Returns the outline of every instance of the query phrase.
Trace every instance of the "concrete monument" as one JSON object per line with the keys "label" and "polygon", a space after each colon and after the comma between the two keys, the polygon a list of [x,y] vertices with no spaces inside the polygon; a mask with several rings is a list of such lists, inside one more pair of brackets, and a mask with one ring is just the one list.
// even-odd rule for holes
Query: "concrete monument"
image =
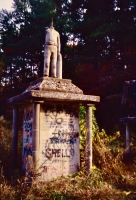
{"label": "concrete monument", "polygon": [[[55,178],[77,172],[80,165],[80,157],[79,138],[80,134],[79,123],[79,107],[82,103],[86,108],[86,121],[87,137],[86,144],[87,170],[91,172],[92,166],[92,103],[101,101],[99,97],[100,96],[84,95],[82,90],[73,84],[71,80],[67,79],[62,79],[62,63],[60,51],[60,40],[59,33],[53,29],[53,24],[47,31],[45,40],[44,65],[44,76],[32,82],[28,88],[20,95],[8,99],[8,103],[13,107],[13,127],[12,138],[11,161],[11,168],[15,170],[17,163],[17,153],[18,131],[18,114],[20,105],[22,105],[24,109],[23,124],[23,132],[22,136],[23,140],[22,161],[22,167],[24,174],[29,175],[34,171],[40,175],[37,180],[40,181],[44,181],[51,180]],[[49,69],[51,69],[51,77],[49,77]]]}
{"label": "concrete monument", "polygon": [[47,76],[47,78],[50,74],[52,78],[62,78],[62,59],[60,51],[60,45],[61,47],[60,40],[60,36],[58,32],[54,29],[53,24],[53,20],[50,27],[46,31],[45,41],[44,54],[44,65],[43,76]]}

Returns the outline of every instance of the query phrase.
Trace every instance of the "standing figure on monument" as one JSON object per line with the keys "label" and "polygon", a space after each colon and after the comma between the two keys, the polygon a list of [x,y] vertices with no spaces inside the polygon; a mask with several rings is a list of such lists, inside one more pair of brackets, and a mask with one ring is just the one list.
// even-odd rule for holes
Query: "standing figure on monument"
{"label": "standing figure on monument", "polygon": [[[58,32],[54,29],[53,24],[53,20],[50,27],[46,31],[45,39],[44,54],[44,65],[43,76],[49,76],[50,73],[51,77],[58,78],[62,78],[62,58],[60,52],[60,36]],[[50,71],[51,69],[51,73]]]}

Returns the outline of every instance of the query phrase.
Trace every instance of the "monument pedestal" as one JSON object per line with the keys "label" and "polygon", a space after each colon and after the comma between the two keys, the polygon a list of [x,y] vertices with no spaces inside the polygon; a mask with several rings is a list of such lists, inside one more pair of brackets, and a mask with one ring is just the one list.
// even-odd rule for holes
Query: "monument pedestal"
{"label": "monument pedestal", "polygon": [[20,104],[24,106],[23,129],[23,143],[22,162],[22,166],[24,174],[29,174],[33,170],[40,175],[38,180],[43,181],[51,180],[58,177],[68,175],[77,172],[80,165],[79,137],[80,133],[79,126],[79,104],[85,105],[87,110],[87,116],[86,114],[87,122],[87,168],[90,172],[92,165],[92,111],[91,104],[100,100],[99,96],[84,95],[82,90],[81,90],[70,81],[72,80],[53,78],[43,77],[31,83],[29,87],[21,94],[17,96],[11,98],[7,101],[10,105],[14,105],[13,114],[13,122],[12,145],[12,163],[15,163],[11,166],[15,169],[15,165],[17,150],[17,123],[16,109]]}

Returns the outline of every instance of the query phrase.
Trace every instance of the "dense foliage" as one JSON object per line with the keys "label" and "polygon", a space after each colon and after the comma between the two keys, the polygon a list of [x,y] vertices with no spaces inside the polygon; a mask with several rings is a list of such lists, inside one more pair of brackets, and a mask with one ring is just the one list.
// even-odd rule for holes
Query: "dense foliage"
{"label": "dense foliage", "polygon": [[[63,78],[71,79],[78,86],[83,89],[85,94],[100,95],[101,97],[101,103],[99,104],[98,117],[100,118],[101,126],[105,128],[110,128],[119,123],[121,95],[123,88],[123,82],[127,80],[136,79],[136,41],[135,37],[136,31],[136,0],[94,0],[76,0],[72,1],[64,0],[44,0],[40,1],[34,0],[14,0],[14,9],[11,13],[5,10],[1,10],[0,15],[0,32],[1,36],[0,67],[0,100],[2,104],[5,105],[5,100],[9,97],[17,94],[26,89],[30,82],[42,76],[43,66],[43,56],[45,28],[50,25],[51,19],[53,16],[55,29],[61,34],[61,50],[63,58]],[[111,122],[103,120],[103,115],[106,120],[110,118],[109,113],[110,109],[112,118]],[[4,106],[0,111],[1,114],[5,114]],[[108,123],[110,127],[106,127]]]}

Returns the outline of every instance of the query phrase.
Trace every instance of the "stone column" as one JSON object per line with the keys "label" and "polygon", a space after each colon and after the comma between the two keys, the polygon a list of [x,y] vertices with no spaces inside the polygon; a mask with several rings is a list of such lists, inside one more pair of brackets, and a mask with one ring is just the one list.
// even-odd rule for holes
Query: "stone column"
{"label": "stone column", "polygon": [[11,154],[11,169],[14,170],[17,168],[17,153],[18,137],[18,108],[19,107],[15,106],[13,108],[13,112],[12,127],[12,139]]}
{"label": "stone column", "polygon": [[40,103],[38,102],[34,102],[33,105],[33,128],[32,143],[32,151],[33,157],[34,167],[37,173],[38,168],[39,156],[39,133],[40,135],[39,130],[40,123],[39,125],[40,119]]}
{"label": "stone column", "polygon": [[130,138],[129,127],[128,123],[124,124],[126,125],[126,153],[129,154],[130,152]]}
{"label": "stone column", "polygon": [[90,104],[87,104],[86,113],[86,127],[87,131],[86,140],[86,169],[89,173],[92,169],[92,106],[94,105]]}
{"label": "stone column", "polygon": [[86,111],[86,127],[87,131],[86,140],[86,170],[90,172],[92,169],[92,106],[94,105],[90,104],[87,104]]}

